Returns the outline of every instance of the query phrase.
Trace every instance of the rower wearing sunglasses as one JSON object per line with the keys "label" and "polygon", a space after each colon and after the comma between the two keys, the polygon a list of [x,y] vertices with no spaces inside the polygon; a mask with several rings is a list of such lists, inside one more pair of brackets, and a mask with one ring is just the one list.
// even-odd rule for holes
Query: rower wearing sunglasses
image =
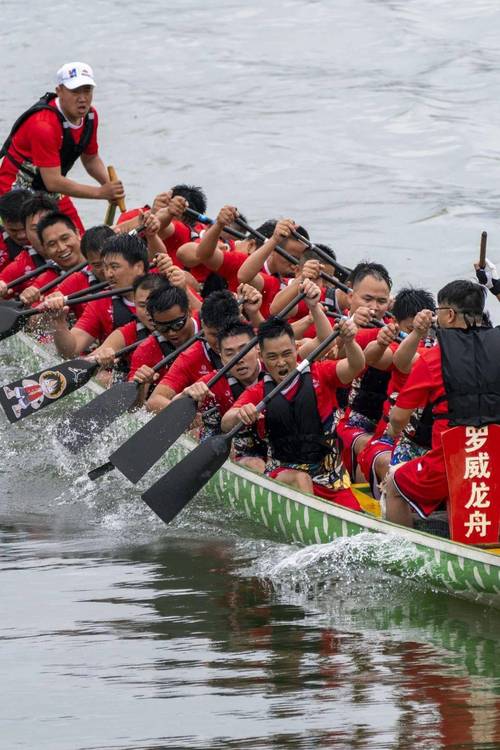
{"label": "rower wearing sunglasses", "polygon": [[162,359],[187,341],[200,331],[200,323],[198,313],[192,314],[185,288],[166,283],[150,294],[146,304],[146,308],[153,331],[139,346],[134,352],[131,359],[129,379],[142,384],[152,383],[161,378],[166,374],[168,367],[163,368],[156,374],[152,368]]}

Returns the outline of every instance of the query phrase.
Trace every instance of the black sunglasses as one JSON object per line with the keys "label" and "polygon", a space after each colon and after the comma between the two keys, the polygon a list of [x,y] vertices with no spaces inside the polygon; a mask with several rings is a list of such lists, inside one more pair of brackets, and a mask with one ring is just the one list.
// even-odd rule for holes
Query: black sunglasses
{"label": "black sunglasses", "polygon": [[189,315],[185,315],[181,317],[167,322],[160,322],[153,319],[154,327],[159,331],[173,331],[175,332],[181,330],[186,324]]}

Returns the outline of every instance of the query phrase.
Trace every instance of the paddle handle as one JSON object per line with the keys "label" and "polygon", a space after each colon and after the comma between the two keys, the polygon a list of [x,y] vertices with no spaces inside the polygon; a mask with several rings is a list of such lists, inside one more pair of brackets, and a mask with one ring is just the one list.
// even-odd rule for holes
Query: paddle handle
{"label": "paddle handle", "polygon": [[57,286],[65,279],[69,276],[74,273],[82,270],[87,264],[87,259],[78,264],[74,267],[66,271],[59,275],[54,279],[43,286],[39,290],[40,294],[44,294]]}
{"label": "paddle handle", "polygon": [[331,256],[312,242],[295,230],[292,230],[292,236],[317,254],[326,263],[333,266],[334,268],[347,276],[351,273],[352,269],[349,269],[339,263]]}
{"label": "paddle handle", "polygon": [[189,348],[192,344],[199,340],[203,338],[203,333],[200,331],[193,336],[184,343],[163,358],[156,364],[152,368],[155,373],[174,360],[184,351]]}
{"label": "paddle handle", "polygon": [[[132,291],[133,287],[131,286],[113,290],[108,290],[71,299],[65,296],[65,304],[71,306],[109,297],[116,295],[121,295]],[[41,314],[47,312],[47,310],[38,308],[19,311],[19,316],[29,317],[33,315]]]}
{"label": "paddle handle", "polygon": [[67,300],[72,300],[86,295],[92,291],[92,293],[96,292],[99,290],[103,290],[110,285],[107,281],[103,281],[92,285],[91,286],[73,293],[67,296]]}
{"label": "paddle handle", "polygon": [[71,299],[65,298],[66,304],[71,305],[86,303],[92,301],[102,299],[113,296],[118,295],[123,295],[133,290],[133,286],[129,286],[124,288],[104,290],[104,291],[86,295],[76,298]]}
{"label": "paddle handle", "polygon": [[[204,223],[212,226],[215,222],[214,220],[204,214],[201,214],[194,210],[189,207],[185,209],[185,213],[186,213],[199,221],[200,223]],[[226,226],[223,231],[236,239],[242,240],[246,239],[246,235],[230,227]]]}
{"label": "paddle handle", "polygon": [[[243,220],[238,216],[235,221],[250,234],[256,238],[264,242],[270,239],[257,230],[256,230],[251,227]],[[320,276],[338,288],[347,293],[352,290],[348,287],[335,277],[321,270]],[[299,260],[290,254],[279,245],[276,245],[275,250],[278,254],[289,262],[294,265],[299,265]],[[325,257],[330,258],[326,253],[322,253]],[[332,263],[329,259],[328,263]],[[318,254],[322,252],[321,250]]]}
{"label": "paddle handle", "polygon": [[479,264],[479,268],[484,269],[486,264],[486,258],[487,236],[487,232],[483,231],[481,234]]}
{"label": "paddle handle", "polygon": [[[111,182],[118,181],[118,177],[114,166],[110,165],[107,168],[109,178]],[[116,202],[122,214],[123,213],[126,212],[126,206],[124,198],[122,198],[118,200]]]}
{"label": "paddle handle", "polygon": [[[339,331],[334,331],[310,353],[309,357],[305,359],[279,383],[255,406],[258,413],[262,412],[268,403],[277,395],[281,392],[316,359],[320,356],[325,349],[329,347],[332,342],[339,336]],[[238,422],[226,435],[226,439],[232,439],[240,430],[247,426],[242,422]]]}
{"label": "paddle handle", "polygon": [[144,339],[139,339],[134,342],[133,343],[119,349],[115,352],[115,357],[120,357],[124,355],[129,353],[137,348],[142,341]]}
{"label": "paddle handle", "polygon": [[39,275],[49,269],[53,267],[52,264],[46,263],[36,268],[13,280],[7,284],[7,289],[10,289],[31,279]]}

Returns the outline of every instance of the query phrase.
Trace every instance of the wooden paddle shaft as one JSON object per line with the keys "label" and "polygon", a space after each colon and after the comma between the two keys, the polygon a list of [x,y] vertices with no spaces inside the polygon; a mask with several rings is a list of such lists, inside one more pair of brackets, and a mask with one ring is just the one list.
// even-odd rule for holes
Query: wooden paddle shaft
{"label": "wooden paddle shaft", "polygon": [[487,232],[483,231],[481,234],[480,248],[479,267],[484,269],[486,264],[486,256],[487,236]]}
{"label": "wooden paddle shaft", "polygon": [[[118,181],[118,177],[114,166],[110,165],[107,168],[109,179],[113,182]],[[123,198],[115,202],[123,214],[126,210],[126,206],[125,201]]]}

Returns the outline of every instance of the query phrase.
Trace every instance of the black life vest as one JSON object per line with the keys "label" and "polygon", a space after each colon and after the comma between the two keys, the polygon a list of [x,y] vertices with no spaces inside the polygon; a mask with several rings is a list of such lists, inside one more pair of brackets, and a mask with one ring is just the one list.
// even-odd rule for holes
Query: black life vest
{"label": "black life vest", "polygon": [[378,422],[382,416],[384,402],[387,397],[387,389],[390,378],[390,372],[378,370],[369,366],[362,376],[358,387],[351,402],[351,409],[364,416],[371,421]]}
{"label": "black life vest", "polygon": [[7,232],[3,230],[2,235],[6,248],[8,257],[10,261],[14,260],[25,247],[17,244],[7,233]]}
{"label": "black life vest", "polygon": [[59,119],[62,130],[62,143],[60,151],[61,173],[64,177],[89,145],[95,126],[94,112],[90,111],[85,117],[83,129],[79,143],[75,143],[70,131],[70,124],[58,108],[49,105],[58,96],[52,92],[47,92],[37,102],[18,117],[0,151],[0,158],[5,156],[27,177],[27,185],[30,189],[48,191],[42,179],[38,168],[33,165],[29,166],[23,163],[27,160],[21,153],[16,150],[20,161],[12,154],[8,152],[12,144],[12,139],[23,123],[36,113],[45,110],[55,112]]}
{"label": "black life vest", "polygon": [[169,342],[158,332],[154,330],[153,335],[157,343],[161,350],[163,357],[167,356],[175,351],[175,347]]}
{"label": "black life vest", "polygon": [[52,265],[57,268],[56,264],[51,261],[48,261],[41,256],[34,248],[30,247],[28,249],[28,253],[30,256],[35,268],[38,268],[46,264]]}
{"label": "black life vest", "polygon": [[[283,463],[304,464],[313,464],[321,462],[330,449],[328,444],[318,410],[315,392],[310,371],[305,371],[299,377],[300,381],[298,389],[294,397],[291,401],[281,394],[276,395],[266,406],[266,429],[274,458]],[[264,377],[264,391],[266,396],[275,387],[275,383],[269,375]]]}
{"label": "black life vest", "polygon": [[121,296],[117,295],[111,298],[112,304],[113,330],[133,321],[137,321],[135,314],[131,312],[129,307]]}
{"label": "black life vest", "polygon": [[478,427],[489,424],[500,424],[500,328],[471,327],[467,329],[438,329],[437,334],[441,352],[443,384],[446,392],[446,396],[436,400],[433,406],[446,399],[449,411],[445,414],[434,414],[434,418],[448,419],[450,426],[464,425]]}
{"label": "black life vest", "polygon": [[94,286],[97,283],[99,283],[99,281],[93,272],[87,267],[85,267],[81,272],[86,276],[88,280],[89,286],[90,287]]}
{"label": "black life vest", "polygon": [[336,287],[329,287],[326,292],[324,301],[324,305],[327,307],[329,312],[337,313],[342,315],[342,310],[340,310],[336,294]]}
{"label": "black life vest", "polygon": [[222,366],[222,362],[219,354],[212,349],[206,342],[202,342],[205,352],[210,361],[212,366],[214,370],[219,370]]}

